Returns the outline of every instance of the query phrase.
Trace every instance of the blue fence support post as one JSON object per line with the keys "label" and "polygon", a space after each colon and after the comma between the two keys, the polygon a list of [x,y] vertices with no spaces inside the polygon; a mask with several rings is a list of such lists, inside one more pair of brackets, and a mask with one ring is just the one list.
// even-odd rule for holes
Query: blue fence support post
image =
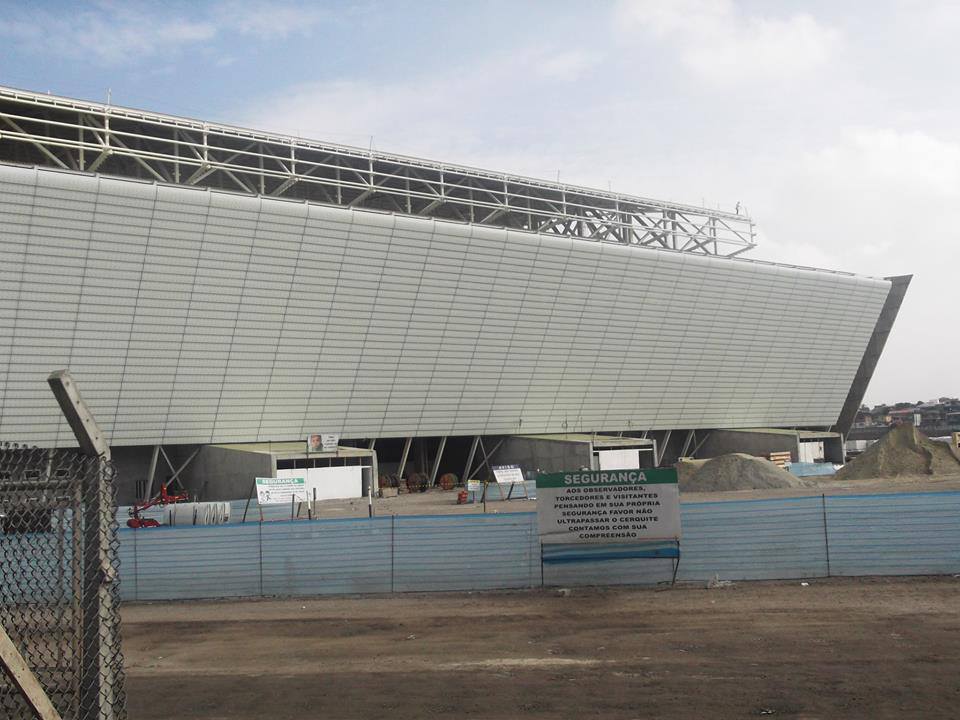
{"label": "blue fence support post", "polygon": [[396,535],[395,531],[396,517],[396,513],[391,516],[391,541],[390,546],[391,550],[390,561],[390,589],[391,593],[395,593],[395,551]]}
{"label": "blue fence support post", "polygon": [[821,495],[822,506],[824,537],[826,557],[827,577],[831,577],[830,555],[829,538],[827,516],[826,507],[825,494]]}
{"label": "blue fence support post", "polygon": [[263,596],[263,522],[261,517],[261,520],[258,524],[258,558],[259,580],[259,585],[260,595]]}
{"label": "blue fence support post", "polygon": [[134,587],[133,590],[134,600],[138,600],[139,570],[139,566],[137,554],[137,529],[133,528],[133,583]]}
{"label": "blue fence support post", "polygon": [[544,568],[543,551],[543,547],[542,542],[538,542],[540,553],[540,586],[542,589],[545,585],[544,580]]}

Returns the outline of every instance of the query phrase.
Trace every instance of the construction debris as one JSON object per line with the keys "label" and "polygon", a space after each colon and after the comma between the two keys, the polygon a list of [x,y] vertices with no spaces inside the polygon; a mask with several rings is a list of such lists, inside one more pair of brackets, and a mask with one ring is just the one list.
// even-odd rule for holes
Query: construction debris
{"label": "construction debris", "polygon": [[228,523],[230,519],[230,502],[195,502],[193,503],[178,503],[167,506],[166,515],[166,525],[215,525]]}
{"label": "construction debris", "polygon": [[960,463],[945,443],[934,442],[912,425],[903,424],[893,428],[856,458],[836,472],[835,479],[840,480],[853,480],[907,476],[918,476],[960,473]]}
{"label": "construction debris", "polygon": [[715,574],[715,576],[708,581],[706,585],[706,589],[717,589],[731,587],[733,584],[733,582],[729,580],[720,580],[719,574]]}

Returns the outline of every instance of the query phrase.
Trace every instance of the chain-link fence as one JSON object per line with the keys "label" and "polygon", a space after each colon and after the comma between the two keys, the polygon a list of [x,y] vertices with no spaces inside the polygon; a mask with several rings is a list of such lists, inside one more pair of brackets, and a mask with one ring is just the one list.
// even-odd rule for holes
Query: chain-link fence
{"label": "chain-link fence", "polygon": [[[120,642],[116,512],[112,465],[78,453],[0,444],[0,622],[64,720],[123,720],[125,713],[122,652]],[[15,720],[35,717],[11,679],[0,673],[0,716]]]}

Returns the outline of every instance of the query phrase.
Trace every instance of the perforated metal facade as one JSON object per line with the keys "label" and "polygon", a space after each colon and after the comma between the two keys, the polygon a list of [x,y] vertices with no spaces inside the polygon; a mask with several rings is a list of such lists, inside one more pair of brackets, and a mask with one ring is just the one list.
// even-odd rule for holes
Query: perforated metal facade
{"label": "perforated metal facade", "polygon": [[45,446],[70,443],[72,436],[49,397],[44,377],[51,370],[69,366],[112,444],[201,443],[299,438],[318,429],[358,437],[770,426],[828,426],[836,421],[891,284],[885,280],[339,207],[0,164],[0,435]]}

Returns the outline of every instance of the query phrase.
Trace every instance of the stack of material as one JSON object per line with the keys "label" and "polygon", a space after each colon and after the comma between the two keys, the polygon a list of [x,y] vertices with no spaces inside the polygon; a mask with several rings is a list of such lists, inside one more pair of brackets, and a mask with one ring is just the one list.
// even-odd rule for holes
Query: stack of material
{"label": "stack of material", "polygon": [[[678,481],[681,492],[710,492],[751,489],[806,487],[807,483],[775,465],[767,459],[739,453],[719,456],[706,461],[686,461],[678,464]],[[699,468],[688,467],[695,463],[702,463]]]}
{"label": "stack of material", "polygon": [[224,524],[230,521],[230,502],[201,502],[199,503],[180,503],[169,505],[167,510],[166,525],[209,525]]}
{"label": "stack of material", "polygon": [[895,427],[853,460],[838,471],[835,476],[837,480],[858,480],[862,479],[949,474],[960,474],[960,463],[946,444],[934,442],[913,426],[904,424]]}
{"label": "stack of material", "polygon": [[780,468],[785,468],[787,464],[791,462],[792,456],[789,451],[785,451],[781,452],[771,452],[769,455],[769,460]]}

